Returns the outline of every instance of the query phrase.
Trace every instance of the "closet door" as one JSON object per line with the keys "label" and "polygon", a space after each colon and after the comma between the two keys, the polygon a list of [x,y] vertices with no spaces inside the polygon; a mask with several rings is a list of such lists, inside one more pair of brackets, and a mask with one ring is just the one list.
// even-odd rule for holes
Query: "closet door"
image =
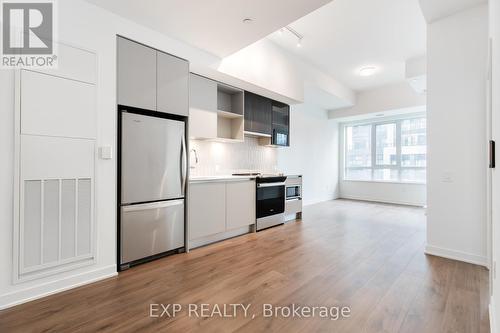
{"label": "closet door", "polygon": [[15,183],[16,195],[15,246],[14,261],[16,265],[15,280],[20,281],[38,278],[93,263],[95,258],[94,239],[95,169],[97,121],[96,102],[96,57],[93,53],[61,44],[60,61],[62,65],[58,70],[20,70],[16,77],[16,158],[18,165]]}

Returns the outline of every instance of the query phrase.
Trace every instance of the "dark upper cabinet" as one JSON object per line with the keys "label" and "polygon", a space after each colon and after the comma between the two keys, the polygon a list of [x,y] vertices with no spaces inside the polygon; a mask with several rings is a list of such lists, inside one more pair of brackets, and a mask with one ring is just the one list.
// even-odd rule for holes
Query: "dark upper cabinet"
{"label": "dark upper cabinet", "polygon": [[261,134],[272,135],[272,101],[269,99],[259,95],[254,94],[249,92],[245,92],[245,110],[244,114],[245,120],[245,131],[247,131]]}
{"label": "dark upper cabinet", "polygon": [[289,126],[290,122],[290,106],[276,101],[272,101],[272,133],[271,144],[281,146],[289,146],[290,144]]}
{"label": "dark upper cabinet", "polygon": [[268,98],[245,91],[244,99],[245,103],[244,118],[245,122],[244,131],[262,134],[270,136],[270,140],[267,144],[278,146],[290,146],[290,106],[286,104],[275,101]]}

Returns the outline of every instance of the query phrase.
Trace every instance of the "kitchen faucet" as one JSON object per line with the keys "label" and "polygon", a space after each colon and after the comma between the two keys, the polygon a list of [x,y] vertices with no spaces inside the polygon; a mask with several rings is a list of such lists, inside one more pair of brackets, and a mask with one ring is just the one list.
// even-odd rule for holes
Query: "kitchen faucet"
{"label": "kitchen faucet", "polygon": [[[197,165],[199,161],[198,156],[196,149],[191,149],[190,152],[194,153],[195,161],[195,165]],[[190,166],[190,168],[194,169],[196,167],[194,166]]]}

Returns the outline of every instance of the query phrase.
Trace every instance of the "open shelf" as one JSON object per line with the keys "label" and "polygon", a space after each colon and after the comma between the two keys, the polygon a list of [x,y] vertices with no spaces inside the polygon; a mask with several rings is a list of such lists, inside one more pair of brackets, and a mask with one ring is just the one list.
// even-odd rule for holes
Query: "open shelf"
{"label": "open shelf", "polygon": [[190,108],[189,130],[191,138],[220,141],[229,142],[242,142],[244,138],[244,91],[226,84],[204,77],[191,73]]}
{"label": "open shelf", "polygon": [[221,110],[217,110],[218,117],[219,116],[225,118],[235,119],[237,118],[241,118],[244,116],[241,114],[236,114],[234,113]]}
{"label": "open shelf", "polygon": [[217,138],[222,139],[227,139],[232,140],[243,141],[244,139],[243,129],[244,125],[244,120],[242,116],[238,117],[228,117],[222,116],[218,114],[217,119]]}
{"label": "open shelf", "polygon": [[244,108],[243,97],[244,99],[244,92],[241,90],[218,82],[217,87],[217,109],[223,112],[225,112],[243,116]]}
{"label": "open shelf", "polygon": [[227,142],[240,142],[244,140],[244,91],[221,83],[217,83],[217,139],[223,140]]}

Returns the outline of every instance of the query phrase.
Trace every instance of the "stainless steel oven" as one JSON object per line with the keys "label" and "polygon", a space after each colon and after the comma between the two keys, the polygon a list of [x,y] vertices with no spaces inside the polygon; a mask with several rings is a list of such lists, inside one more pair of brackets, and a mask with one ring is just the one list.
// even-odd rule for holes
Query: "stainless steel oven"
{"label": "stainless steel oven", "polygon": [[272,177],[257,177],[256,182],[257,189],[256,190],[256,215],[257,219],[256,223],[257,225],[255,229],[260,230],[284,223],[285,199],[285,184],[286,176],[274,176]]}

